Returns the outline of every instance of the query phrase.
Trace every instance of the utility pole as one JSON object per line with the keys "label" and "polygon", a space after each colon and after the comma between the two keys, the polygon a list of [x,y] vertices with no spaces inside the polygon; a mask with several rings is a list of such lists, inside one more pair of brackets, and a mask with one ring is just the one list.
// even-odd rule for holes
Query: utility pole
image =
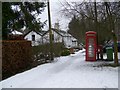
{"label": "utility pole", "polygon": [[54,60],[53,55],[53,46],[52,33],[51,26],[51,22],[50,9],[50,5],[49,0],[47,0],[48,10],[48,15],[49,27],[49,34],[50,46],[50,60],[53,61]]}

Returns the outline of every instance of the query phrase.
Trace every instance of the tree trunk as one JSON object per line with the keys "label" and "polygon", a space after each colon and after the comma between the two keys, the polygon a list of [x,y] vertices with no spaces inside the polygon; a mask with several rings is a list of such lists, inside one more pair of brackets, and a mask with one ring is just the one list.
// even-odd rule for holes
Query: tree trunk
{"label": "tree trunk", "polygon": [[114,63],[117,67],[119,65],[118,58],[118,54],[117,41],[117,37],[113,31],[113,35],[114,47]]}
{"label": "tree trunk", "polygon": [[114,64],[117,65],[119,64],[118,59],[118,53],[117,42],[117,38],[114,32],[115,30],[114,22],[111,11],[110,12],[110,7],[108,3],[106,2],[105,1],[106,12],[108,16],[110,24],[110,28],[112,33],[114,45]]}
{"label": "tree trunk", "polygon": [[99,35],[98,37],[99,32],[98,27],[98,21],[97,17],[98,19],[97,11],[96,0],[94,2],[94,6],[95,18],[95,30],[97,33],[97,58],[99,61],[100,57],[98,56],[103,56],[101,55],[103,54],[99,55],[100,53],[98,51],[99,39]]}

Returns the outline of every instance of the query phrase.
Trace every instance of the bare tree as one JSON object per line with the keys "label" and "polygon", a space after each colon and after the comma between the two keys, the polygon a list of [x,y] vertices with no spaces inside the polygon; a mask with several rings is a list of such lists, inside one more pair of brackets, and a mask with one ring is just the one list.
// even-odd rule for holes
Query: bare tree
{"label": "bare tree", "polygon": [[[62,2],[62,6],[64,7],[61,11],[64,15],[70,17],[68,18],[72,18],[69,25],[69,32],[78,38],[78,40],[84,42],[85,38],[84,33],[89,30],[92,30],[97,32],[98,36],[98,44],[104,44],[104,41],[107,41],[111,39],[111,31],[113,30],[115,32],[119,32],[120,24],[120,2],[71,2],[65,1],[64,5]],[[118,64],[117,47],[117,43],[115,43],[117,40],[117,38],[115,34],[114,35],[114,40],[113,38],[115,44],[114,48],[115,54],[114,56],[115,60],[115,64]],[[76,17],[78,24],[73,24],[75,18],[73,17]],[[75,26],[70,26],[73,25]],[[80,28],[75,28],[78,27]],[[75,30],[76,29],[78,30]],[[75,33],[76,32],[78,33]]]}
{"label": "bare tree", "polygon": [[118,53],[117,42],[117,38],[114,32],[115,32],[115,29],[114,18],[110,9],[110,4],[107,3],[109,2],[105,2],[106,11],[109,19],[110,24],[108,25],[110,25],[110,29],[112,33],[114,44],[114,61],[115,65],[118,65]]}

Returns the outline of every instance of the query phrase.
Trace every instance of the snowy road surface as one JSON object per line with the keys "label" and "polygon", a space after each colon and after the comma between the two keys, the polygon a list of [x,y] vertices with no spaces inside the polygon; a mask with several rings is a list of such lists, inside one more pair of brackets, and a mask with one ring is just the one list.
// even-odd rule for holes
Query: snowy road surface
{"label": "snowy road surface", "polygon": [[101,61],[93,62],[86,62],[85,59],[85,54],[83,51],[85,50],[82,50],[78,52],[69,56],[64,57],[56,58],[55,62],[41,65],[25,72],[18,74],[7,79],[1,82],[0,81],[0,86],[2,83],[2,88],[118,88],[118,66],[117,68],[109,67],[96,67],[96,66],[106,62]]}

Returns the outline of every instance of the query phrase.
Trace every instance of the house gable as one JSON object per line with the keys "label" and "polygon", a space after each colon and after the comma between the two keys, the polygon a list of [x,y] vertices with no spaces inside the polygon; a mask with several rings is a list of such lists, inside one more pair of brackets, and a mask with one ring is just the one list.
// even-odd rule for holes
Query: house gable
{"label": "house gable", "polygon": [[[53,28],[51,29],[54,35],[54,42],[64,42],[64,45],[67,47],[73,47],[77,46],[77,39],[75,38],[70,34],[64,31],[60,30],[58,30]],[[49,42],[49,30],[42,36],[45,37]]]}
{"label": "house gable", "polygon": [[32,31],[28,33],[24,36],[24,40],[25,39],[32,41],[32,37],[34,34],[35,38],[34,36],[35,40],[35,41],[43,36],[38,33],[34,31]]}
{"label": "house gable", "polygon": [[[63,36],[56,31],[54,30],[52,30],[53,34],[54,39],[53,37],[54,41],[55,42],[62,42],[62,40]],[[48,31],[42,36],[45,38],[49,41],[49,31]]]}
{"label": "house gable", "polygon": [[[67,47],[72,47],[77,46],[77,39],[76,39],[70,34],[64,31],[60,30],[58,30],[53,28],[51,29],[54,37],[53,39],[55,43],[60,42],[64,42],[64,45]],[[34,43],[36,43],[36,45],[41,44],[49,43],[50,39],[49,41],[50,36],[49,38],[49,32],[50,30],[46,31],[43,31],[41,35],[41,32],[32,31],[28,31],[25,37],[25,39],[32,41]],[[33,36],[35,37],[32,37]],[[32,40],[33,39],[35,40]]]}

